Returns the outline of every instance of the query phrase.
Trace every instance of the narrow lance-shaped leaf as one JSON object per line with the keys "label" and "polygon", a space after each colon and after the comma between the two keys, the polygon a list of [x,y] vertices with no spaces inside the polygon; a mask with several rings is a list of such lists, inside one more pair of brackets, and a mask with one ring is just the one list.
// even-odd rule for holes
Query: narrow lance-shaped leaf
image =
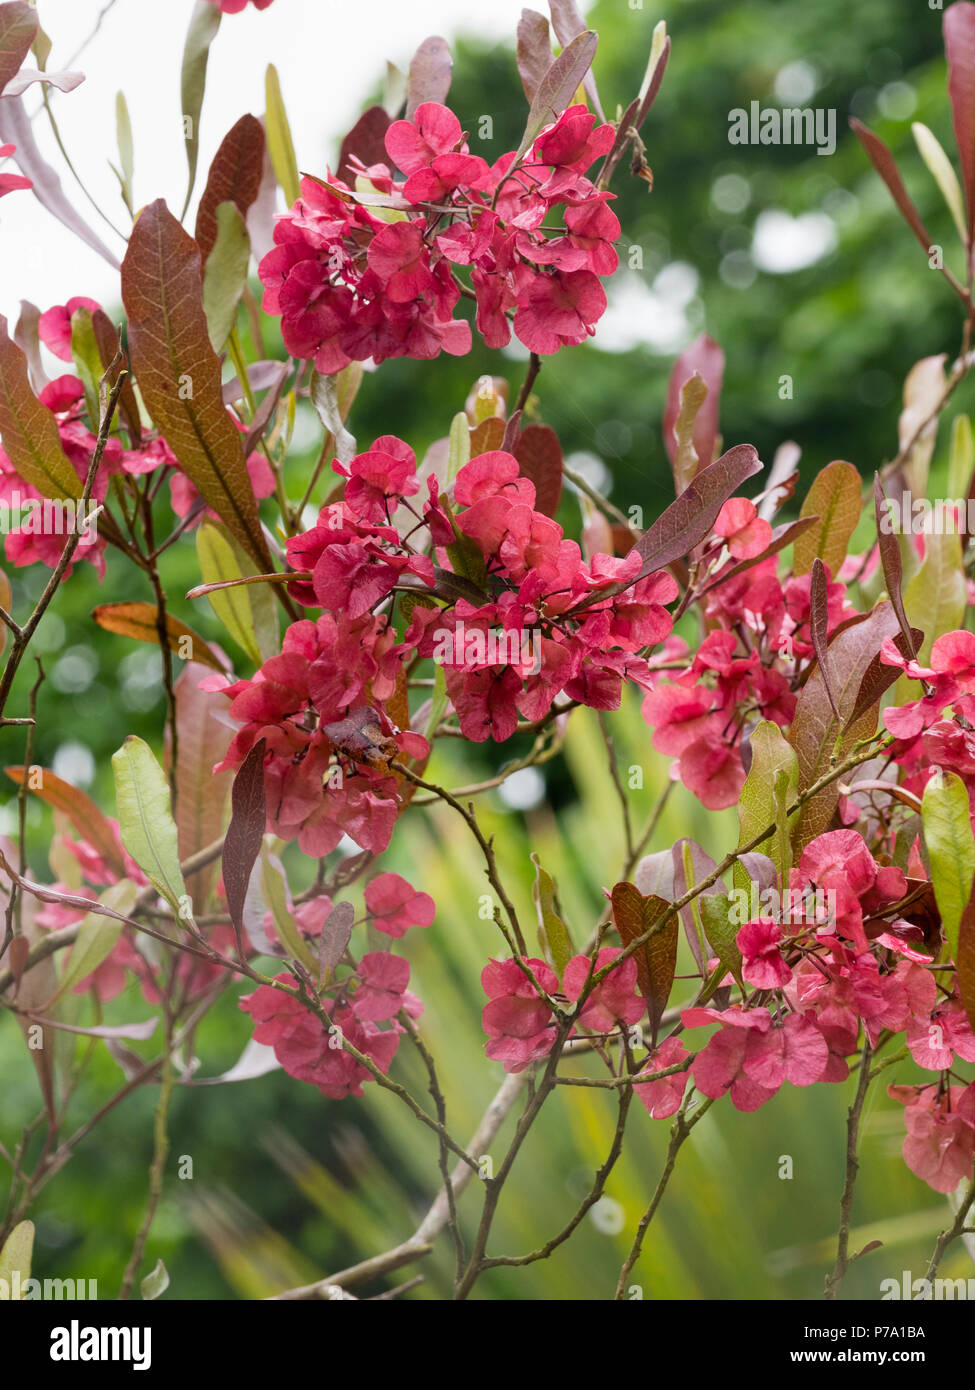
{"label": "narrow lance-shaped leaf", "polygon": [[[670,375],[663,424],[664,445],[674,470],[677,493],[683,491],[693,479],[694,474],[712,463],[719,427],[719,412],[725,360],[720,344],[706,334],[701,334],[678,358]],[[682,398],[685,385],[697,375],[705,387],[705,393],[695,390],[685,404]],[[683,448],[684,460],[679,471],[676,463],[682,451],[682,441],[676,436],[679,421],[684,434]],[[691,453],[697,457],[691,472]]]}
{"label": "narrow lance-shaped leaf", "polygon": [[817,556],[813,562],[810,586],[810,617],[809,621],[811,641],[822,677],[824,687],[834,716],[839,720],[839,713],[831,682],[827,649],[828,631],[828,608],[826,571],[821,559]]}
{"label": "narrow lance-shaped leaf", "polygon": [[[634,953],[640,992],[647,999],[653,1046],[655,1046],[660,1023],[673,986],[676,965],[679,925],[679,919],[675,916]],[[653,927],[666,911],[669,905],[657,896],[645,896],[631,883],[625,881],[615,884],[611,896],[613,919],[624,946],[628,945]]]}
{"label": "narrow lance-shaped leaf", "polygon": [[[847,727],[851,727],[872,705],[877,704],[885,692],[897,681],[899,674],[897,667],[885,663],[878,652],[871,662],[863,676],[855,707],[847,722]],[[905,659],[910,659],[919,649],[924,639],[924,631],[912,627],[910,644],[902,632],[898,632],[893,639],[896,648]]]}
{"label": "narrow lance-shaped leaf", "polygon": [[49,498],[81,498],[83,490],[81,480],[62,449],[56,420],[52,412],[38,400],[31,389],[25,356],[9,336],[6,319],[0,315],[0,439],[15,471],[42,495]]}
{"label": "narrow lance-shaped leaf", "polygon": [[[177,796],[176,817],[180,858],[184,861],[215,842],[225,829],[232,775],[229,769],[214,774],[213,767],[221,762],[227,750],[231,732],[218,717],[226,705],[220,694],[199,689],[207,668],[189,663],[175,683],[177,742],[176,778]],[[204,912],[219,865],[215,861],[186,876],[187,891]]]}
{"label": "narrow lance-shaped leaf", "polygon": [[707,385],[700,373],[696,372],[682,384],[679,393],[679,409],[673,428],[675,447],[672,462],[675,484],[675,492],[679,495],[692,481],[699,469],[700,460],[693,439],[694,427],[709,394]]}
{"label": "narrow lance-shaped leaf", "polygon": [[458,412],[453,418],[450,425],[448,450],[447,481],[448,486],[453,483],[461,469],[466,465],[470,458],[470,433],[466,413]]}
{"label": "narrow lance-shaped leaf", "polygon": [[196,217],[195,236],[205,264],[216,243],[219,231],[218,210],[223,203],[233,203],[243,220],[260,192],[266,143],[263,125],[253,114],[245,114],[235,124],[221,142],[210,168]]}
{"label": "narrow lance-shaped leaf", "polygon": [[[97,625],[107,631],[153,645],[160,645],[157,607],[145,602],[134,601],[100,605],[93,610],[92,616]],[[224,674],[226,669],[203,638],[180,620],[167,611],[165,622],[168,648],[183,660],[199,663]]]}
{"label": "narrow lance-shaped leaf", "polygon": [[962,194],[955,171],[947,155],[934,133],[923,123],[913,122],[911,129],[920,154],[939,187],[954,221],[963,245],[967,239],[967,234]]}
{"label": "narrow lance-shaped leaf", "polygon": [[181,73],[181,105],[185,146],[188,168],[188,183],[183,210],[183,217],[188,209],[196,179],[199,154],[199,127],[205,89],[210,47],[219,29],[222,15],[219,7],[204,0],[196,0],[184,46]]}
{"label": "narrow lance-shaped leaf", "polygon": [[274,170],[289,207],[296,202],[300,194],[300,176],[289,122],[283,100],[277,69],[270,63],[266,71],[265,86],[266,111],[265,116],[267,147]]}
{"label": "narrow lance-shaped leaf", "polygon": [[271,912],[278,938],[290,956],[299,961],[315,976],[320,968],[311,948],[301,935],[287,900],[287,882],[280,860],[264,847],[261,852],[261,884],[264,898]]}
{"label": "narrow lance-shaped leaf", "polygon": [[123,92],[119,91],[116,97],[116,127],[119,156],[119,169],[117,173],[120,183],[123,200],[130,213],[134,211],[132,186],[134,174],[134,150],[131,123],[126,99]]}
{"label": "narrow lance-shaped leaf", "polygon": [[857,119],[851,118],[850,125],[863,146],[874,167],[888,188],[898,208],[913,232],[926,255],[930,253],[932,239],[906,189],[891,152],[884,142],[872,131]]}
{"label": "narrow lance-shaped leaf", "polygon": [[[210,592],[206,595],[215,614],[233,640],[256,666],[280,650],[277,613],[273,597],[266,583],[243,585]],[[256,575],[258,571],[225,529],[206,520],[197,531],[197,555],[204,583],[210,585],[229,583]]]}
{"label": "narrow lance-shaped leaf", "polygon": [[975,4],[960,3],[950,5],[943,15],[943,33],[948,69],[948,89],[952,110],[954,130],[960,158],[967,205],[967,225],[969,242],[975,225]]}
{"label": "narrow lance-shaped leaf", "polygon": [[975,844],[971,824],[968,792],[962,779],[954,773],[938,769],[924,788],[921,811],[924,841],[929,854],[932,882],[950,956],[956,960],[959,945],[959,932],[962,915],[971,898],[975,871]]}
{"label": "narrow lance-shaped leaf", "polygon": [[784,441],[776,450],[761,502],[758,508],[759,515],[770,523],[781,508],[793,495],[798,477],[798,467],[801,456],[801,451],[796,441]]}
{"label": "narrow lance-shaped leaf", "polygon": [[666,21],[660,20],[653,30],[650,55],[639,95],[639,106],[636,118],[637,130],[641,127],[653,104],[660,89],[666,69],[671,49],[671,38],[666,34]]}
{"label": "narrow lance-shaped leaf", "polygon": [[383,107],[392,120],[397,118],[406,100],[408,81],[407,76],[394,64],[387,60],[383,89]]}
{"label": "narrow lance-shaped leaf", "polygon": [[185,918],[187,898],[179,857],[176,825],[172,813],[169,782],[147,743],[131,734],[112,758],[122,844],[160,894],[169,904],[178,917]]}
{"label": "narrow lance-shaped leaf", "polygon": [[[925,536],[925,555],[921,567],[903,591],[903,604],[908,621],[926,632],[918,654],[919,663],[928,665],[933,642],[939,637],[962,626],[967,604],[967,593],[963,563],[962,538],[957,534],[942,533],[936,530]],[[914,693],[897,703],[916,698]],[[907,688],[899,686],[899,692]]]}
{"label": "narrow lance-shaped leaf", "polygon": [[92,845],[117,875],[124,876],[126,872],[125,860],[111,825],[99,807],[87,794],[45,768],[34,767],[28,771],[24,767],[8,766],[4,771],[19,787],[26,778],[29,790],[50,806],[68,817],[80,837]]}
{"label": "narrow lance-shaped leaf", "polygon": [[78,376],[82,383],[87,413],[94,429],[100,416],[99,393],[99,383],[103,369],[94,330],[92,311],[85,306],[75,311],[71,319],[71,356]]}
{"label": "narrow lance-shaped leaf", "polygon": [[527,100],[531,103],[541,81],[551,65],[553,58],[548,20],[542,13],[529,9],[523,9],[517,27],[517,41],[516,58],[518,70]]}
{"label": "narrow lance-shaped leaf", "polygon": [[721,966],[730,971],[738,982],[742,982],[741,972],[742,958],[736,939],[741,924],[732,920],[733,900],[726,894],[703,896],[700,900],[701,919],[707,940],[717,956]]}
{"label": "narrow lance-shaped leaf", "polygon": [[261,738],[250,750],[237,772],[231,792],[232,814],[225,838],[222,856],[222,871],[229,912],[238,936],[243,929],[244,906],[253,869],[261,850],[267,820],[264,775],[265,740]]}
{"label": "narrow lance-shaped leaf", "polygon": [[[93,973],[107,958],[121,934],[123,924],[100,913],[89,913],[79,925],[78,933],[59,980],[58,990],[55,999],[50,1000],[46,1008]],[[130,879],[123,879],[105,890],[99,897],[99,902],[126,916],[130,915],[134,907],[138,891],[136,886]]]}
{"label": "narrow lance-shaped leaf", "polygon": [[146,405],[187,476],[264,572],[273,568],[261,527],[238,432],[223,403],[220,363],[210,344],[202,301],[200,250],[160,199],[143,209],[134,228],[122,270],[122,294],[129,321],[129,343],[134,370]]}
{"label": "narrow lance-shaped leaf", "polygon": [[817,556],[827,565],[834,580],[846,556],[849,542],[860,516],[862,482],[858,472],[851,464],[837,459],[820,471],[814,480],[800,510],[800,517],[816,516],[817,523],[797,539],[794,547],[793,572],[797,577],[809,573]]}
{"label": "narrow lance-shaped leaf", "polygon": [[517,151],[518,160],[525,154],[544,127],[554,121],[571,102],[579,86],[592,64],[598,42],[597,34],[587,29],[571,41],[553,62],[539,84],[530,108],[527,124]]}
{"label": "narrow lance-shaped leaf", "polygon": [[442,37],[432,36],[424,40],[411,61],[408,80],[406,118],[411,121],[418,106],[425,102],[444,103],[450,88],[452,68],[452,60],[448,45]]}
{"label": "narrow lance-shaped leaf", "polygon": [[116,361],[120,346],[120,332],[102,309],[92,312],[92,326],[98,349],[102,371],[106,376],[105,386],[110,392],[123,371],[127,374],[119,396],[119,412],[134,444],[138,444],[141,438],[141,418],[138,404],[132,383],[130,367],[127,354],[122,347],[120,360]]}
{"label": "narrow lance-shaped leaf", "polygon": [[[975,446],[973,442],[971,424],[968,415],[957,415],[952,424],[947,492],[950,499],[965,499],[975,474]],[[967,516],[967,508],[965,508],[963,530],[968,533]]]}
{"label": "narrow lance-shaped leaf", "polygon": [[25,355],[29,370],[29,379],[35,391],[41,391],[50,382],[42,361],[39,331],[40,309],[29,300],[20,300],[20,315],[13,333],[13,340]]}
{"label": "narrow lance-shaped leaf", "polygon": [[57,174],[40,153],[30,120],[23,105],[23,98],[3,97],[0,101],[0,144],[11,143],[17,147],[13,158],[23,174],[32,180],[32,193],[46,210],[106,261],[114,269],[118,269],[118,259],[78,212],[74,202],[66,195]]}
{"label": "narrow lance-shaped leaf", "polygon": [[[253,389],[266,391],[264,398],[258,406],[243,436],[243,451],[246,459],[257,448],[267,433],[270,426],[276,419],[285,383],[289,375],[289,366],[285,363],[279,363],[277,372],[271,374],[258,386],[251,385]],[[288,396],[288,412],[290,417],[296,398],[293,390]],[[293,417],[289,419],[289,431],[293,425]],[[290,444],[290,433],[287,438]]]}
{"label": "narrow lance-shaped leaf", "polygon": [[743,482],[763,468],[753,445],[743,444],[732,448],[711,465],[701,470],[690,485],[641,536],[634,547],[644,560],[643,574],[662,568],[686,555],[709,534],[724,502],[736,492]]}
{"label": "narrow lance-shaped leaf", "polygon": [[875,471],[874,487],[875,513],[879,550],[887,593],[896,615],[906,642],[909,655],[913,659],[916,654],[916,649],[913,644],[913,632],[907,619],[901,591],[902,567],[900,548],[889,524],[890,509],[885,506],[887,500],[879,475]]}
{"label": "narrow lance-shaped leaf", "polygon": [[532,854],[531,859],[537,872],[532,888],[532,895],[537,915],[537,935],[543,958],[552,966],[560,980],[563,976],[565,968],[573,953],[572,943],[559,909],[555,882],[549,873],[542,867],[537,854]]}
{"label": "narrow lance-shaped leaf", "polygon": [[[332,437],[335,455],[341,463],[348,464],[355,455],[356,443],[354,436],[345,428],[344,422],[362,376],[362,368],[357,364],[352,364],[342,372],[325,376],[314,371],[311,382],[310,398],[320,420]],[[348,376],[351,367],[356,369],[354,374]]]}
{"label": "narrow lance-shaped leaf", "polygon": [[922,358],[912,366],[905,379],[903,389],[903,408],[898,418],[898,445],[904,460],[903,469],[909,489],[917,497],[924,496],[927,491],[930,463],[936,439],[940,407],[945,397],[946,385],[945,370],[946,354],[942,353]]}
{"label": "narrow lance-shaped leaf", "polygon": [[246,285],[250,254],[250,243],[244,219],[233,202],[224,202],[217,209],[217,238],[205,264],[202,298],[210,345],[217,354],[224,349],[236,324],[238,306]]}
{"label": "narrow lance-shaped leaf", "polygon": [[[549,7],[552,19],[552,26],[563,49],[576,37],[586,31],[586,24],[574,0],[549,0]],[[583,80],[583,86],[590,105],[597,115],[600,121],[606,121],[599,97],[594,74],[589,70]]]}

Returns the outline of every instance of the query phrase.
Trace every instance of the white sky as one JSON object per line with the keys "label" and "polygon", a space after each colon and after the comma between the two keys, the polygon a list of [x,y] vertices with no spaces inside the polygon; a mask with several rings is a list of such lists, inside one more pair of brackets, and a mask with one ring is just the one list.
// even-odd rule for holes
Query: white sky
{"label": "white sky", "polygon": [[[197,194],[220,139],[244,111],[264,112],[264,72],[268,61],[277,65],[301,169],[320,169],[336,152],[336,142],[352,124],[370,90],[382,77],[387,57],[403,69],[419,44],[427,35],[466,32],[486,40],[512,42],[524,0],[354,0],[277,0],[267,11],[225,15],[211,54],[202,124]],[[194,0],[116,0],[95,39],[74,65],[88,79],[71,94],[54,93],[55,110],[68,151],[95,201],[124,229],[129,221],[107,161],[116,162],[115,97],[120,87],[125,93],[133,125],[136,207],[163,195],[177,215],[182,205],[186,175],[179,92],[180,56]],[[117,272],[42,209],[30,192],[16,192],[0,200],[0,312],[15,322],[22,297],[45,309],[79,293],[112,305],[118,301]],[[38,0],[41,21],[54,44],[47,68],[63,69],[91,31],[106,0]],[[100,220],[62,164],[43,113],[33,122],[38,141],[79,211],[120,258],[125,247]],[[29,112],[39,104],[35,88],[25,98]]]}

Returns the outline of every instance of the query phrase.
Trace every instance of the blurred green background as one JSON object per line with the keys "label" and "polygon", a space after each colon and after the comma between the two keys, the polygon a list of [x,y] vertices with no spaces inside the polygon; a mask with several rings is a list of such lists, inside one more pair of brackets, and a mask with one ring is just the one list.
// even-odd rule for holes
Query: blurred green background
{"label": "blurred green background", "polygon": [[[921,214],[957,269],[952,223],[911,139],[910,121],[921,120],[952,150],[939,13],[910,0],[789,0],[663,4],[602,0],[587,12],[601,39],[596,71],[606,112],[627,104],[640,85],[654,23],[665,17],[674,47],[663,87],[643,132],[655,188],[617,174],[624,260],[597,343],[546,361],[536,388],[538,417],[558,430],[565,452],[624,509],[639,504],[648,523],[674,495],[660,434],[666,380],[677,351],[704,328],[728,355],[720,424],[726,445],[751,440],[767,462],[785,438],[800,443],[804,484],[829,459],[845,457],[866,473],[894,454],[902,378],[920,356],[958,350],[960,317],[846,126],[851,113],[871,124],[892,146]],[[147,1250],[146,1270],[161,1255],[173,1278],[169,1298],[255,1297],[323,1275],[408,1237],[436,1191],[436,1145],[395,1099],[369,1086],[365,1099],[330,1102],[279,1072],[240,1086],[176,1090],[165,1195]],[[689,1141],[633,1278],[647,1298],[817,1298],[832,1257],[844,1156],[846,1087],[784,1088],[757,1118],[718,1103]],[[95,603],[152,595],[112,554],[104,584],[81,565],[39,630],[45,668],[34,760],[85,786],[112,812],[110,757],[128,731],[159,745],[165,707],[157,653],[100,632],[88,616]],[[500,946],[495,929],[476,915],[483,867],[455,817],[440,809],[404,819],[386,862],[436,897],[436,924],[405,941],[414,988],[427,1004],[422,1031],[441,1067],[451,1132],[466,1139],[502,1075],[482,1054],[480,966]],[[531,920],[529,848],[555,877],[577,944],[589,933],[623,856],[619,812],[595,715],[580,710],[571,722],[565,758],[546,765],[544,786],[522,779],[519,795],[483,797],[484,816],[524,920]],[[144,1207],[154,1093],[142,1090],[114,1112],[38,1199],[36,1274],[98,1278],[102,1296],[114,1295]],[[490,1253],[523,1253],[559,1229],[587,1188],[613,1133],[612,1100],[599,1090],[561,1088],[534,1129],[500,1209]],[[669,1127],[634,1107],[625,1152],[606,1189],[610,1200],[549,1262],[486,1274],[474,1296],[497,1299],[605,1299],[661,1167]],[[902,1165],[903,1112],[880,1095],[866,1117],[851,1249],[877,1238],[885,1244],[851,1268],[845,1294],[876,1299],[882,1279],[922,1269],[947,1206]],[[506,375],[515,394],[524,370],[520,352],[493,355],[482,348],[463,361],[392,362],[366,378],[349,423],[363,448],[379,433],[396,432],[420,452],[446,429],[480,373]],[[484,113],[494,116],[494,140],[471,145],[490,159],[517,144],[526,110],[511,47],[479,45],[475,12],[460,17],[451,103],[472,133]],[[838,148],[829,158],[805,148],[729,145],[728,112],[760,103],[836,108]],[[0,1022],[1,1138],[9,1145],[38,1107],[36,1081],[12,1018]],[[682,788],[675,789],[650,849],[690,834],[718,859],[736,835],[733,812],[709,817]],[[666,780],[666,763],[652,752],[636,700],[611,721],[622,764],[644,768],[644,789],[631,794],[638,825]],[[200,1028],[196,1049],[206,1076],[231,1066],[251,1032],[233,988]],[[181,598],[198,577],[192,543],[171,550],[163,577],[175,612],[208,636],[225,641],[206,605]],[[430,774],[449,787],[480,780],[522,750],[513,743],[500,749],[438,751]],[[101,1047],[70,1115],[79,1124],[123,1079]],[[452,1253],[443,1237],[410,1298],[449,1297]],[[287,490],[300,497],[317,449],[315,420],[301,416]],[[45,877],[50,815],[34,803],[30,809],[31,866]],[[26,612],[47,575],[8,567],[18,613]],[[426,1080],[405,1044],[393,1072],[419,1096]],[[106,1012],[111,1022],[147,1014],[134,985]],[[3,766],[23,761],[22,735],[0,730]],[[324,170],[337,148],[298,151],[302,167]],[[971,1263],[957,1246],[941,1273],[966,1276]],[[568,491],[559,519],[577,534],[579,507]],[[479,1194],[469,1190],[462,1207],[468,1232],[479,1211]],[[26,665],[16,682],[16,714],[35,675]],[[178,1156],[194,1158],[192,1182],[175,1177]],[[779,399],[780,376],[793,377],[793,399]],[[628,269],[628,245],[639,249],[643,269]],[[793,1178],[779,1178],[781,1156],[793,1157]],[[8,799],[0,830],[14,828]],[[889,1079],[912,1079],[903,1065]]]}

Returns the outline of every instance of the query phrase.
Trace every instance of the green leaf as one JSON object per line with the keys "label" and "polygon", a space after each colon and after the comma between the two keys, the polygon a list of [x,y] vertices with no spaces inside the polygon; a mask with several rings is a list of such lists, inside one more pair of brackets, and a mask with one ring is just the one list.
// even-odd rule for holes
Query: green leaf
{"label": "green leaf", "polygon": [[443,665],[436,664],[434,670],[434,686],[429,715],[425,731],[425,736],[428,742],[432,742],[449,702]]}
{"label": "green leaf", "polygon": [[97,429],[97,423],[100,417],[99,394],[99,383],[103,370],[100,354],[93,326],[93,313],[89,308],[83,307],[73,313],[71,320],[71,352],[73,363],[83,386],[87,412],[93,429]]}
{"label": "green leaf", "polygon": [[532,890],[532,895],[538,918],[537,936],[543,957],[552,967],[561,981],[566,966],[573,954],[573,946],[567,929],[561,917],[558,905],[555,881],[541,865],[537,855],[533,853],[530,857],[536,868],[536,875]]}
{"label": "green leaf", "polygon": [[[217,591],[206,595],[214,612],[232,639],[257,667],[280,649],[277,612],[274,599],[267,584],[251,584]],[[225,528],[211,521],[204,521],[197,531],[196,548],[203,582],[209,584],[224,582],[254,575],[260,572],[238,546]]]}
{"label": "green leaf", "polygon": [[224,202],[218,206],[216,214],[218,231],[215,243],[206,262],[203,279],[203,305],[211,347],[217,353],[222,352],[235,325],[238,305],[246,285],[250,253],[250,242],[244,219],[233,202]]}
{"label": "green leaf", "polygon": [[950,499],[962,499],[966,497],[975,469],[975,450],[973,446],[971,424],[968,415],[958,415],[953,422],[950,449],[947,494]]}
{"label": "green leaf", "polygon": [[462,467],[466,465],[470,458],[470,430],[466,412],[458,412],[452,419],[449,434],[447,481],[448,486],[453,483]]}
{"label": "green leaf", "polygon": [[33,1222],[26,1220],[16,1225],[7,1238],[0,1253],[0,1280],[4,1281],[9,1291],[12,1287],[14,1271],[18,1271],[21,1290],[21,1300],[26,1296],[23,1288],[30,1276],[35,1230]]}
{"label": "green leaf", "polygon": [[220,27],[222,12],[217,6],[205,0],[196,0],[184,46],[181,74],[181,97],[185,147],[189,172],[187,192],[182,212],[184,217],[189,205],[196,179],[199,151],[199,126],[205,89],[210,47]]}
{"label": "green leaf", "polygon": [[157,1263],[152,1271],[140,1281],[140,1287],[143,1300],[153,1300],[161,1296],[170,1285],[170,1278],[165,1265],[161,1259],[157,1259]]}
{"label": "green leaf", "polygon": [[265,83],[266,103],[266,115],[265,119],[269,154],[274,171],[289,206],[293,205],[300,196],[300,176],[289,123],[282,97],[277,70],[273,64],[268,64]]}
{"label": "green leaf", "polygon": [[957,958],[961,917],[970,899],[975,875],[975,841],[971,825],[968,793],[964,783],[955,773],[937,770],[925,787],[922,799],[922,821],[925,844],[929,852],[933,888],[951,957]]}
{"label": "green leaf", "polygon": [[811,569],[817,555],[829,569],[834,580],[846,556],[849,542],[860,518],[862,479],[852,464],[837,459],[826,466],[814,480],[800,510],[800,517],[817,516],[819,521],[796,538],[794,548],[793,571],[796,576],[806,575]]}
{"label": "green leaf", "polygon": [[[798,761],[796,751],[786,740],[779,727],[771,721],[762,721],[752,732],[750,743],[752,761],[739,799],[738,814],[740,830],[738,844],[741,848],[768,826],[774,815],[777,821],[777,834],[769,841],[764,842],[761,848],[774,862],[783,884],[787,884],[791,858],[788,827],[778,826],[779,811],[775,799],[784,795],[786,806],[795,800],[798,790]],[[751,881],[743,866],[737,861],[732,872],[736,888],[748,888]],[[777,791],[777,778],[780,773],[783,777],[782,787]]]}
{"label": "green leaf", "polygon": [[134,150],[130,117],[124,92],[118,91],[116,98],[116,125],[119,156],[119,168],[117,172],[125,205],[131,213],[134,207],[132,188],[134,173]]}
{"label": "green leaf", "polygon": [[704,895],[699,899],[701,916],[707,940],[717,956],[721,965],[731,972],[738,983],[742,983],[741,971],[742,957],[736,941],[739,924],[731,920],[733,902],[729,895]]}
{"label": "green leaf", "polygon": [[[122,930],[122,923],[92,911],[86,915],[79,926],[78,934],[59,980],[57,1000],[94,972],[110,954]],[[124,879],[108,887],[99,897],[99,903],[127,916],[131,915],[138,893],[136,885],[129,879]]]}
{"label": "green leaf", "polygon": [[967,243],[967,235],[961,190],[956,173],[947,155],[937,138],[927,126],[919,122],[913,122],[911,129],[919,151],[929,171],[934,178],[943,196],[957,228],[963,245]]}
{"label": "green leaf", "polygon": [[261,885],[264,901],[271,912],[274,925],[281,943],[292,957],[301,962],[316,979],[319,973],[319,964],[308,944],[301,935],[287,902],[287,886],[283,868],[279,860],[264,846],[261,852]]}
{"label": "green leaf", "polygon": [[171,808],[169,782],[147,743],[131,734],[112,758],[119,821],[123,846],[179,917],[183,912],[186,890],[180,865],[176,827]]}

